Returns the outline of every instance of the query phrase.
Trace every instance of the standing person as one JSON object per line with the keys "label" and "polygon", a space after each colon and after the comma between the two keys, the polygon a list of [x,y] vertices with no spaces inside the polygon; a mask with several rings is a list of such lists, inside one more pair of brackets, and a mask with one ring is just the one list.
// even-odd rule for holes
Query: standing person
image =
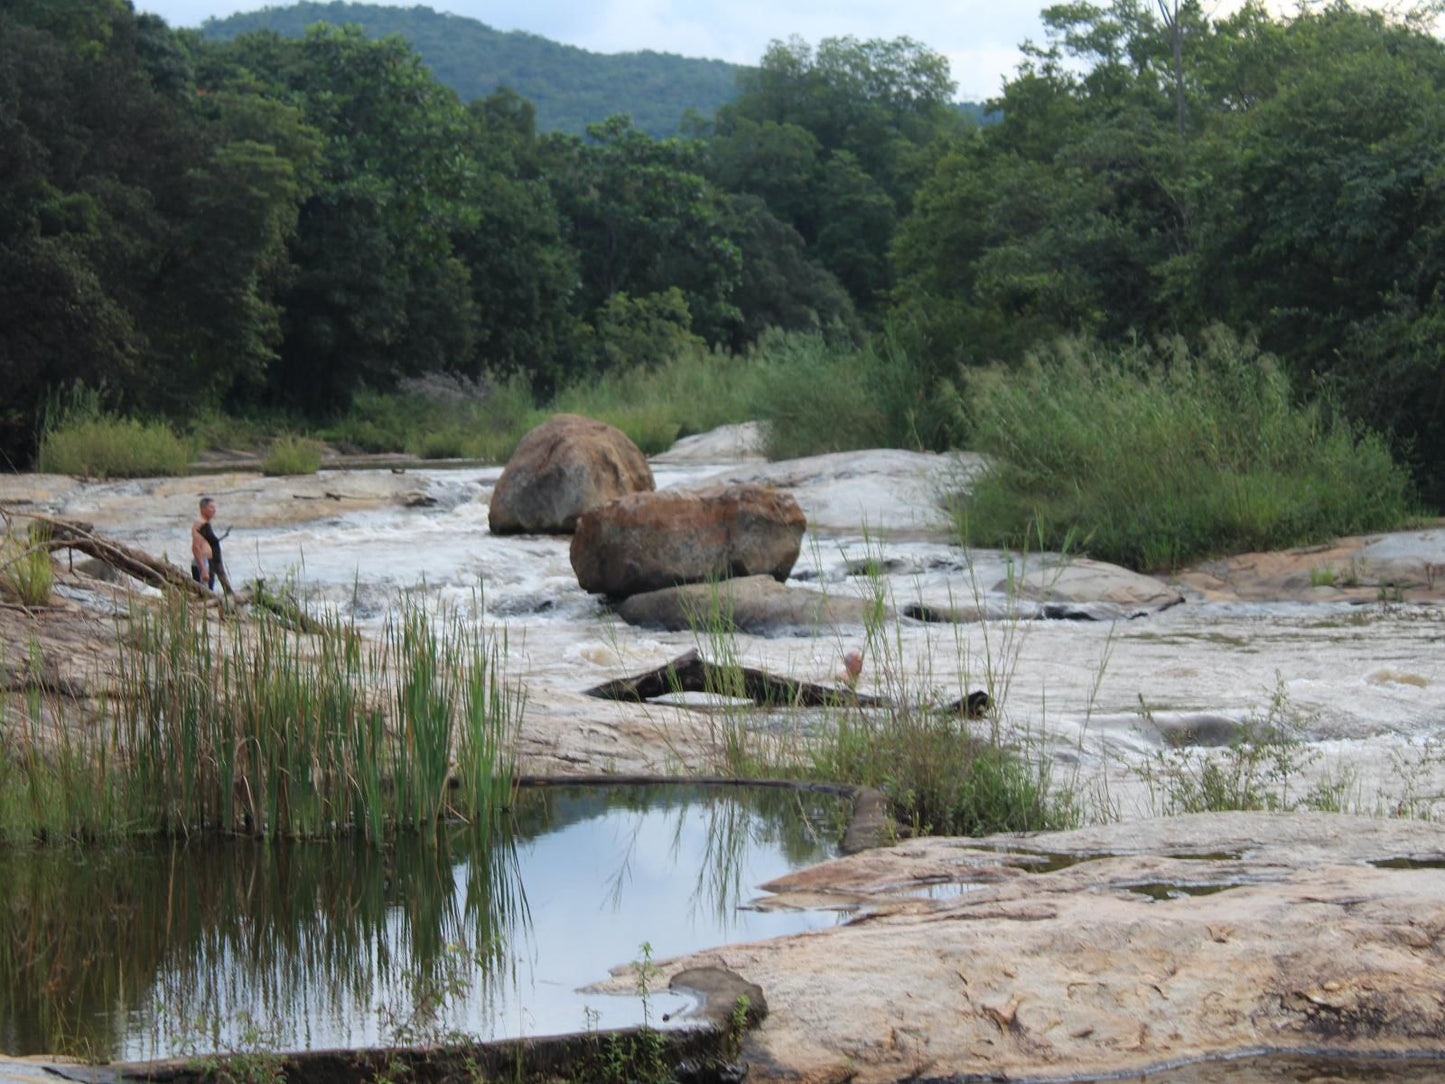
{"label": "standing person", "polygon": [[210,590],[214,590],[218,578],[226,594],[232,593],[222,560],[221,540],[216,534],[212,525],[217,509],[216,501],[208,496],[201,496],[199,503],[199,519],[192,524],[191,533],[193,562],[191,570],[193,578],[204,585]]}

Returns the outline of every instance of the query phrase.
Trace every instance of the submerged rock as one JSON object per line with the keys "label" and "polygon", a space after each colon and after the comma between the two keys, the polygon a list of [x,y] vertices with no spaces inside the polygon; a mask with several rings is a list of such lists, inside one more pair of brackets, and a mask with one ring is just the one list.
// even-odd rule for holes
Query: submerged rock
{"label": "submerged rock", "polygon": [[571,533],[580,514],[625,494],[654,490],[654,479],[645,457],[625,434],[610,425],[577,415],[559,413],[528,433],[519,444],[492,493],[489,509],[489,527],[493,534],[539,533],[544,534]]}
{"label": "submerged rock", "polygon": [[708,487],[700,490],[629,494],[579,516],[570,551],[570,561],[583,590],[622,598],[667,587],[730,577],[765,575],[784,581],[798,557],[806,524],[802,511],[791,497],[765,486],[741,485]]}

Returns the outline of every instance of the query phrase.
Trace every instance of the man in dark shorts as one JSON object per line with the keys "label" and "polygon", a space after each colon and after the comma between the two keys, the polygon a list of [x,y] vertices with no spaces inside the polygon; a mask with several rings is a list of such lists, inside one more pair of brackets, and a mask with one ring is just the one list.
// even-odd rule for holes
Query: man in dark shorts
{"label": "man in dark shorts", "polygon": [[222,562],[221,541],[215,532],[212,523],[217,510],[216,501],[208,496],[202,496],[199,502],[199,519],[192,524],[191,534],[193,559],[191,569],[193,578],[204,585],[210,590],[214,590],[218,577],[227,594],[231,593],[228,579]]}

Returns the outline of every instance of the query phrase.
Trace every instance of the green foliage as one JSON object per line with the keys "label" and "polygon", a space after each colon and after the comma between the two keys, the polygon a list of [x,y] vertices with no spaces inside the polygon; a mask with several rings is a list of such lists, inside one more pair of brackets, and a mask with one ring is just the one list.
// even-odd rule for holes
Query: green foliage
{"label": "green foliage", "polygon": [[506,461],[521,436],[546,416],[536,408],[525,378],[515,377],[501,382],[475,382],[442,374],[403,382],[399,392],[386,394],[364,390],[358,393],[349,412],[320,431],[324,438],[368,452],[405,452],[427,458],[470,458],[493,462]]}
{"label": "green foliage", "polygon": [[1445,205],[1437,185],[1445,125],[1445,46],[1429,32],[1431,12],[1396,17],[1337,3],[1276,18],[1258,4],[1211,22],[1197,4],[1160,7],[1120,2],[1054,5],[1043,12],[1050,44],[1026,47],[1027,62],[996,104],[1003,118],[936,157],[892,248],[899,284],[894,297],[927,326],[918,341],[932,370],[946,375],[955,364],[1016,364],[1025,351],[1065,334],[1083,334],[1111,344],[1178,334],[1195,335],[1217,322],[1252,333],[1302,388],[1328,391],[1345,415],[1384,435],[1412,467],[1421,492],[1437,505],[1445,494],[1445,424],[1437,405],[1441,374],[1436,305],[1445,277],[1438,244]]}
{"label": "green foliage", "polygon": [[1088,554],[1143,570],[1172,568],[1203,555],[1300,545],[1341,535],[1397,527],[1412,513],[1408,478],[1379,438],[1338,419],[1320,402],[1296,405],[1286,378],[1273,358],[1217,328],[1192,353],[1179,339],[1148,347],[1105,348],[1069,340],[1033,354],[1019,370],[992,369],[967,372],[962,397],[975,445],[995,461],[955,512],[961,537],[974,544],[1064,546],[1066,539],[1080,539]]}
{"label": "green foliage", "polygon": [[262,473],[269,476],[313,474],[319,470],[322,458],[322,446],[317,442],[294,435],[283,435],[273,441],[261,465]]}

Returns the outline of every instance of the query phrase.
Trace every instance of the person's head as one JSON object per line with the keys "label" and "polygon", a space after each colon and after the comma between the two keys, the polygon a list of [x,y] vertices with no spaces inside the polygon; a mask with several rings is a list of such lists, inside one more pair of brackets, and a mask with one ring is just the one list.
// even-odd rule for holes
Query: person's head
{"label": "person's head", "polygon": [[855,649],[851,649],[843,654],[843,660],[845,671],[850,679],[859,677],[863,666],[863,657],[861,652]]}
{"label": "person's head", "polygon": [[202,496],[199,501],[199,511],[202,519],[208,521],[212,519],[216,512],[216,503],[214,499],[208,496]]}

